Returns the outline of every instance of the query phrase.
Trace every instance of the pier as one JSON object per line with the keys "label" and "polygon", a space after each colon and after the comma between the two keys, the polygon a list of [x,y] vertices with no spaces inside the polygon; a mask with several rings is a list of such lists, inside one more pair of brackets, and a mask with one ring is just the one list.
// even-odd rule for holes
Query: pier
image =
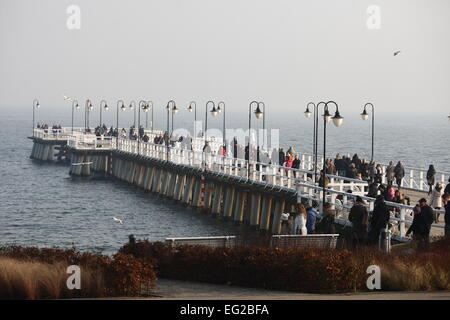
{"label": "pier", "polygon": [[[96,175],[115,178],[149,191],[174,200],[182,204],[237,223],[245,223],[259,230],[276,235],[281,233],[281,213],[286,212],[294,212],[294,204],[307,200],[311,204],[313,200],[319,202],[319,210],[322,211],[323,188],[312,181],[313,156],[309,154],[299,154],[302,166],[298,169],[289,168],[266,162],[249,161],[235,156],[222,156],[217,153],[222,142],[213,138],[208,141],[210,147],[206,153],[201,150],[205,144],[204,138],[191,138],[186,142],[176,142],[172,145],[158,144],[108,136],[97,136],[77,129],[72,133],[70,127],[57,130],[34,129],[32,157],[41,160],[56,160],[61,158],[63,152],[65,158],[70,159],[70,174],[74,176],[91,176]],[[347,218],[355,196],[362,196],[369,210],[373,210],[375,198],[365,197],[368,182],[335,175],[327,175],[329,182],[325,192],[325,199],[336,211],[336,222],[342,225],[351,225]],[[402,189],[413,201],[426,196],[425,170],[414,168],[405,168],[406,174],[402,182]],[[393,236],[400,241],[407,241],[406,232],[412,221],[412,206],[390,202],[386,202],[390,207],[399,209],[397,216],[391,216]],[[435,235],[442,235],[444,227],[442,224],[433,224],[431,232]],[[161,130],[152,132],[147,130],[149,141],[162,134]],[[437,181],[444,181],[449,178],[449,173],[439,172]],[[319,158],[319,168],[323,162],[323,158]],[[226,150],[233,150],[230,145]],[[435,212],[443,214],[443,210]]]}

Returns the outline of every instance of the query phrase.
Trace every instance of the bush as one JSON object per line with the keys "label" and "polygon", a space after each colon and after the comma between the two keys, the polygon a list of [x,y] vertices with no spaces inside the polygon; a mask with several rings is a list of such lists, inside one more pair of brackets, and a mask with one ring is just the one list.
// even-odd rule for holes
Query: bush
{"label": "bush", "polygon": [[[152,264],[131,255],[117,254],[111,257],[103,255],[77,251],[73,249],[65,250],[54,248],[50,249],[44,248],[13,246],[0,247],[0,299],[11,299],[24,298],[28,299],[86,297],[123,296],[134,296],[143,294],[143,288],[147,290],[152,287],[152,281],[157,278]],[[81,290],[68,290],[66,284],[68,276],[66,270],[69,265],[78,265],[81,269]]]}
{"label": "bush", "polygon": [[164,243],[141,241],[123,246],[119,252],[132,255],[154,265],[160,277],[167,278],[263,288],[267,289],[296,291],[314,293],[333,293],[366,290],[367,266],[378,265],[381,270],[381,284],[383,290],[431,290],[450,289],[450,242],[445,238],[432,244],[431,252],[410,254],[394,253],[386,254],[372,248],[366,248],[353,252],[346,250],[323,250],[300,248],[292,248],[280,249],[243,246],[232,248],[211,248],[200,246],[181,246],[174,248]]}

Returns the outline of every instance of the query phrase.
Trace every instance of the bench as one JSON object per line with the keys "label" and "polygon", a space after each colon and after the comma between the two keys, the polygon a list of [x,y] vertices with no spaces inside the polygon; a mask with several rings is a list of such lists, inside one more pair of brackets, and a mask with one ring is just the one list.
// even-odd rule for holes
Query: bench
{"label": "bench", "polygon": [[171,244],[173,248],[174,247],[184,245],[189,245],[193,246],[198,245],[214,248],[223,247],[232,247],[236,246],[236,236],[219,236],[217,237],[198,237],[176,238],[166,238],[165,241],[167,244]]}
{"label": "bench", "polygon": [[313,234],[309,235],[273,235],[271,238],[270,247],[281,248],[296,247],[307,248],[326,249],[324,248],[334,249],[336,248],[337,240],[340,234]]}

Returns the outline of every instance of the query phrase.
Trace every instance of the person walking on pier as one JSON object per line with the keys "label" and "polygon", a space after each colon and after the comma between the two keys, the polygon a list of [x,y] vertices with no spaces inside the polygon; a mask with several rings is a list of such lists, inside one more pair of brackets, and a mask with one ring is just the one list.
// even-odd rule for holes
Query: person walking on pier
{"label": "person walking on pier", "polygon": [[299,169],[300,167],[300,160],[298,155],[295,155],[295,157],[292,163],[292,168],[295,169]]}
{"label": "person walking on pier", "polygon": [[[444,195],[443,189],[443,185],[439,182],[437,182],[435,187],[431,195],[430,206],[437,210],[440,210],[443,206],[442,199],[443,193]],[[435,213],[435,223],[439,223],[439,213]]]}
{"label": "person walking on pier", "polygon": [[386,169],[386,178],[388,186],[389,184],[392,185],[394,181],[395,177],[395,168],[392,161],[390,161],[389,164]]}
{"label": "person walking on pier", "polygon": [[390,217],[390,213],[383,196],[379,195],[376,199],[373,212],[369,222],[369,231],[368,236],[371,244],[377,244],[379,237],[381,231],[385,229],[389,221]]}
{"label": "person walking on pier", "polygon": [[307,212],[306,210],[307,215],[307,219],[306,223],[307,233],[310,234],[314,234],[315,232],[315,225],[318,214],[317,210],[316,209],[318,205],[316,201],[312,201],[312,206],[308,207]]}
{"label": "person walking on pier", "polygon": [[435,177],[436,171],[433,165],[430,165],[426,175],[427,181],[428,186],[429,184],[429,188],[428,195],[431,195],[434,183],[435,183]]}
{"label": "person walking on pier", "polygon": [[355,248],[359,247],[360,245],[364,243],[367,237],[368,213],[363,201],[361,197],[357,195],[355,203],[352,207],[350,211],[348,219],[353,224],[352,229],[353,244]]}
{"label": "person walking on pier", "polygon": [[394,169],[395,177],[398,188],[399,189],[401,188],[401,184],[403,179],[405,175],[405,170],[401,161],[398,161],[398,162],[395,168]]}

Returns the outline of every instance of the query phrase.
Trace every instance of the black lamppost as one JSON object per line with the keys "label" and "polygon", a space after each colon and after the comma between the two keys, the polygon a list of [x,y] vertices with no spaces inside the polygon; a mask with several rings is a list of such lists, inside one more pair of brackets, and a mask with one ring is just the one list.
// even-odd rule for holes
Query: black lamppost
{"label": "black lamppost", "polygon": [[[196,135],[196,126],[197,116],[196,103],[195,101],[191,101],[189,105],[188,110],[189,112],[193,112],[194,110],[194,119],[193,136],[195,139]],[[194,108],[191,107],[194,106]]]}
{"label": "black lamppost", "polygon": [[71,127],[71,131],[72,135],[74,131],[74,111],[75,107],[77,110],[79,107],[79,105],[77,100],[73,100],[72,103],[72,112]]}
{"label": "black lamppost", "polygon": [[263,102],[259,102],[259,105],[262,105],[263,109],[263,111],[262,111],[264,115],[263,118],[263,146],[262,146],[264,151],[265,149],[265,121],[266,117],[265,104]]}
{"label": "black lamppost", "polygon": [[211,104],[213,105],[213,107],[210,112],[212,113],[217,112],[215,107],[215,103],[211,100],[207,102],[205,106],[205,128],[204,132],[205,144],[205,146],[207,142],[207,138],[208,120],[208,105]]}
{"label": "black lamppost", "polygon": [[313,148],[314,164],[313,171],[314,169],[314,174],[313,178],[315,183],[316,181],[317,168],[318,156],[318,106],[316,106],[313,102],[309,102],[307,105],[307,109],[304,113],[305,117],[310,118],[311,114],[309,108],[311,105],[314,113],[313,116]]}
{"label": "black lamppost", "polygon": [[[326,170],[326,130],[327,122],[333,119],[333,122],[336,127],[340,127],[343,123],[344,118],[340,116],[340,115],[337,103],[333,101],[328,101],[327,103],[323,102],[319,102],[317,106],[324,105],[324,113],[323,118],[324,128],[323,137],[324,141],[323,148],[323,160],[322,183],[322,190],[323,194],[322,205],[322,212],[324,207],[326,198],[325,186]],[[328,109],[328,104],[334,104],[336,108],[335,115],[332,117]]]}
{"label": "black lamppost", "polygon": [[38,109],[40,106],[38,99],[34,99],[33,102],[33,119],[32,132],[32,136],[34,136],[35,120],[35,109]]}
{"label": "black lamppost", "polygon": [[137,138],[138,144],[138,156],[140,152],[140,142],[141,138],[140,131],[140,114],[141,108],[144,109],[147,107],[146,101],[144,100],[140,100],[138,106],[139,107],[138,114],[138,126],[137,130],[138,134]]}
{"label": "black lamppost", "polygon": [[176,104],[174,100],[169,100],[166,106],[167,115],[166,120],[167,118],[167,124],[165,137],[166,151],[166,161],[169,161],[169,139],[170,141],[169,133],[169,127],[170,129],[169,121],[169,113],[171,109],[171,105],[172,103],[175,108]]}
{"label": "black lamppost", "polygon": [[372,144],[371,157],[371,161],[373,161],[374,157],[374,105],[371,103],[367,103],[364,105],[364,109],[361,115],[362,120],[368,120],[369,116],[366,110],[366,107],[369,106],[372,108]]}
{"label": "black lamppost", "polygon": [[102,124],[102,109],[108,110],[109,108],[106,101],[104,100],[103,99],[100,103],[100,118],[99,116],[100,121],[99,125],[101,128]]}
{"label": "black lamppost", "polygon": [[[226,144],[226,131],[225,133],[226,127],[226,111],[225,104],[222,100],[220,103],[219,101],[215,114],[213,113],[214,117],[215,116],[218,114],[222,113],[222,109],[223,110],[223,148],[225,148]],[[222,108],[221,107],[222,105]]]}
{"label": "black lamppost", "polygon": [[120,104],[120,109],[125,112],[126,108],[123,100],[118,100],[117,103],[117,110],[116,121],[117,134],[116,141],[118,142],[119,137],[120,133],[119,128],[119,106]]}
{"label": "black lamppost", "polygon": [[146,114],[146,128],[148,131],[148,111],[150,107],[151,109],[151,131],[153,135],[153,129],[154,129],[153,125],[154,117],[153,106],[153,102],[151,101],[147,101],[147,106],[144,110],[144,111]]}
{"label": "black lamppost", "polygon": [[171,130],[170,137],[172,137],[174,129],[174,115],[178,113],[179,109],[177,108],[175,103],[174,102],[172,109],[171,108],[172,116],[172,126]]}
{"label": "black lamppost", "polygon": [[132,108],[134,111],[134,119],[133,124],[135,131],[136,129],[136,102],[133,100],[132,100],[129,105],[129,109],[131,110]]}
{"label": "black lamppost", "polygon": [[87,132],[87,130],[89,127],[89,123],[90,109],[91,111],[93,107],[91,101],[91,100],[87,99],[85,105],[85,132]]}
{"label": "black lamppost", "polygon": [[251,115],[252,105],[256,104],[256,109],[254,112],[256,118],[259,119],[265,114],[260,110],[260,105],[263,105],[264,108],[264,103],[255,101],[252,101],[249,105],[249,115],[248,113],[249,119],[249,128],[248,153],[248,157],[247,161],[248,165],[247,166],[247,178],[251,177],[250,176],[250,172],[251,144]]}

